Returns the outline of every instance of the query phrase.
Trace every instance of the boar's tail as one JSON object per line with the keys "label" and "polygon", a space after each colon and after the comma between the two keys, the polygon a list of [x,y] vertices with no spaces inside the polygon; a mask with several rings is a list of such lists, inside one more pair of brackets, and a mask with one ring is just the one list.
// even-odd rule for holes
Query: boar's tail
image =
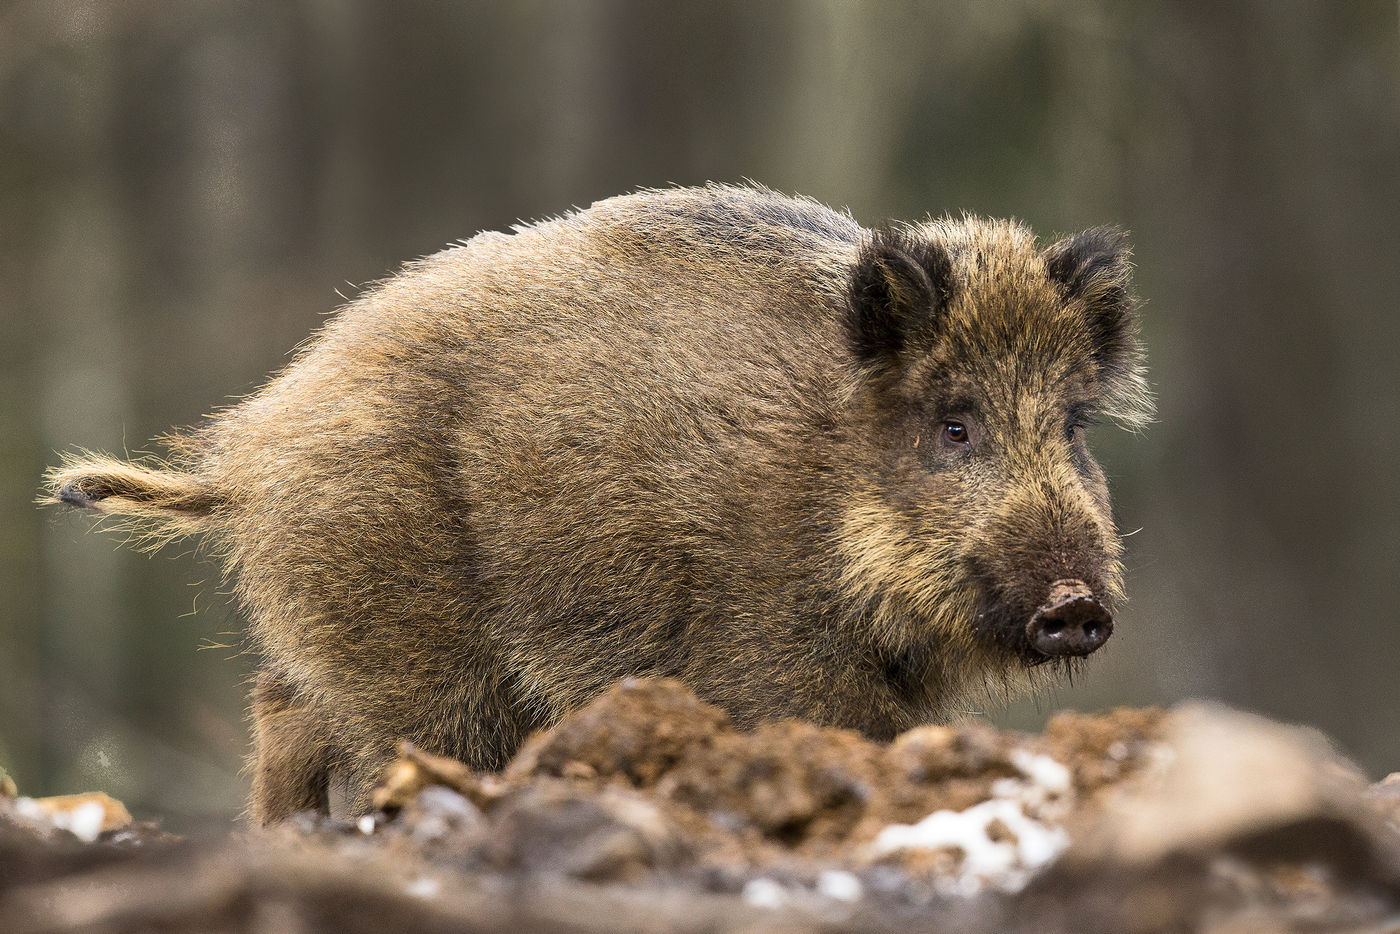
{"label": "boar's tail", "polygon": [[64,463],[46,473],[44,491],[39,501],[46,504],[66,504],[107,516],[120,517],[120,527],[132,533],[138,546],[156,548],[169,541],[211,530],[217,511],[224,501],[222,496],[198,475],[161,463],[147,464],[122,460],[104,455],[82,454],[65,457]]}

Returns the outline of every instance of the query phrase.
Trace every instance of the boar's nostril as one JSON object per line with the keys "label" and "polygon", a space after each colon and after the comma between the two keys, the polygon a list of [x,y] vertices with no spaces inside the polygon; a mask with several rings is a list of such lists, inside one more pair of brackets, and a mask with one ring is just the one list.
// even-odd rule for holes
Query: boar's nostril
{"label": "boar's nostril", "polygon": [[1106,642],[1113,630],[1112,616],[1082,580],[1060,580],[1052,583],[1048,598],[1034,613],[1026,627],[1027,640],[1036,651],[1047,657],[1084,656],[1092,653]]}

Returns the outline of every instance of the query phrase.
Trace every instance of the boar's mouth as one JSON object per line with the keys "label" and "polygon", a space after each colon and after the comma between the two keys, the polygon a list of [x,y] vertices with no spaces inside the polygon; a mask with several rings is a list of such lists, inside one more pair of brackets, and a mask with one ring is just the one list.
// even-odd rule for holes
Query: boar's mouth
{"label": "boar's mouth", "polygon": [[1105,644],[1113,632],[1113,615],[1084,581],[1077,579],[1061,579],[1051,583],[1042,602],[1029,612],[1010,601],[1000,599],[990,602],[978,618],[978,628],[987,636],[1020,655],[1032,666],[1058,660],[1071,660],[1092,654]]}

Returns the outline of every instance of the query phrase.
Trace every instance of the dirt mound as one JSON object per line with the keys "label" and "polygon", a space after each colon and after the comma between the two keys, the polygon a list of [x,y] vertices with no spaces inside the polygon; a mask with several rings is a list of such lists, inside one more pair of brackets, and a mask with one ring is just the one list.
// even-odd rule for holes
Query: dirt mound
{"label": "dirt mound", "polygon": [[1059,716],[1038,737],[999,731],[983,723],[921,727],[881,745],[848,731],[778,721],[744,734],[674,681],[626,681],[550,730],[532,738],[502,774],[488,776],[406,745],[375,798],[379,811],[350,823],[304,815],[272,831],[195,844],[165,838],[151,828],[99,827],[86,845],[50,814],[62,806],[0,796],[0,931],[241,930],[493,930],[672,931],[775,930],[1082,931],[1364,929],[1400,912],[1400,834],[1394,825],[1395,781],[1371,788],[1317,735],[1212,706]]}

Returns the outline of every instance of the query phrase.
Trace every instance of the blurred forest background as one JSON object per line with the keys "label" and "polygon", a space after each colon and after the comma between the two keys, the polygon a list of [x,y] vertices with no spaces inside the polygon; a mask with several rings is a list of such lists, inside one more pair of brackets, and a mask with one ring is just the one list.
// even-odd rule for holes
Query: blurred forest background
{"label": "blurred forest background", "polygon": [[1284,0],[931,2],[778,0],[585,2],[6,0],[0,3],[0,762],[29,794],[104,789],[178,826],[229,816],[242,806],[243,690],[252,660],[240,652],[240,624],[212,566],[184,548],[145,558],[88,529],[85,518],[32,505],[42,471],[64,449],[153,450],[148,439],[255,388],[358,285],[460,238],[644,186],[749,178],[851,209],[862,222],[964,211],[1021,217],[1044,235],[1113,222],[1132,228],[1160,421],[1140,438],[1101,428],[1096,440],[1130,544],[1130,603],[1109,646],[1071,687],[993,714],[1001,723],[1031,727],[1052,710],[1211,697],[1325,729],[1375,776],[1400,768],[1400,350],[1400,31],[1395,0]]}

